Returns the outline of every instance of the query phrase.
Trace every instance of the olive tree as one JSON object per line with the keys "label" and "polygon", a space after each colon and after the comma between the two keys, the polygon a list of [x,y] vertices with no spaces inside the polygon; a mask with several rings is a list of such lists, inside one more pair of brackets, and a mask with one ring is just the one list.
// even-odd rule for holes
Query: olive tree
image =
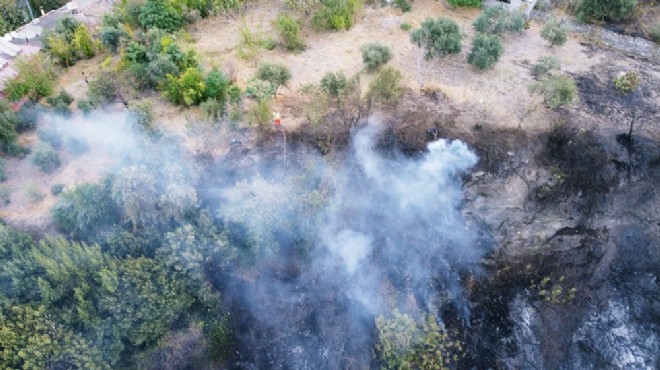
{"label": "olive tree", "polygon": [[567,41],[568,37],[569,29],[565,26],[555,20],[551,20],[544,25],[541,31],[541,37],[547,41],[553,46],[561,46]]}
{"label": "olive tree", "polygon": [[420,52],[417,55],[417,63],[418,81],[422,88],[425,82],[425,68],[422,64],[422,55],[425,60],[440,59],[450,55],[458,54],[461,50],[461,41],[462,37],[458,25],[452,20],[445,18],[436,18],[438,19],[427,18],[422,24],[420,28],[415,30],[411,34],[411,42],[420,48]]}
{"label": "olive tree", "polygon": [[473,41],[472,48],[467,57],[468,63],[476,67],[481,70],[485,70],[495,64],[499,59],[503,52],[502,39],[496,35],[486,35],[478,33]]}
{"label": "olive tree", "polygon": [[13,79],[9,81],[5,87],[5,91],[9,99],[15,101],[19,100],[24,97],[28,97],[32,102],[38,102],[40,98],[52,95],[56,80],[57,74],[51,59],[44,53],[39,53],[29,57],[19,57],[16,62],[14,68],[18,71],[18,75]]}
{"label": "olive tree", "polygon": [[257,79],[269,82],[274,88],[274,95],[277,95],[277,91],[279,87],[283,86],[287,86],[288,82],[292,78],[290,70],[286,66],[282,64],[268,63],[263,63],[259,68],[255,76]]}

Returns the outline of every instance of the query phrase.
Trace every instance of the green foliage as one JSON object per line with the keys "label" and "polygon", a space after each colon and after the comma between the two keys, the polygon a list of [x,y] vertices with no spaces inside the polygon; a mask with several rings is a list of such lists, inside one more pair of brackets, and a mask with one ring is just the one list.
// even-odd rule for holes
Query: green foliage
{"label": "green foliage", "polygon": [[538,59],[536,64],[532,67],[532,74],[536,77],[541,77],[554,71],[560,70],[561,66],[560,60],[553,56],[545,56]]}
{"label": "green foliage", "polygon": [[546,104],[552,108],[556,108],[561,106],[573,104],[577,97],[577,87],[573,78],[567,75],[547,75],[539,81],[530,86],[530,90],[535,93],[542,95]]}
{"label": "green foliage", "polygon": [[402,22],[400,26],[401,30],[408,32],[411,28],[412,30],[412,26],[409,23],[405,22],[403,24]]}
{"label": "green foliage", "polygon": [[467,58],[469,64],[473,65],[479,69],[484,70],[492,66],[498,61],[504,50],[501,37],[494,35],[485,35],[478,32],[473,41],[472,48]]}
{"label": "green foliage", "polygon": [[142,101],[131,105],[129,112],[129,118],[131,122],[144,130],[148,132],[153,132],[154,130],[153,124],[155,119],[155,115],[152,106],[149,101]]}
{"label": "green foliage", "polygon": [[404,91],[404,87],[402,84],[402,76],[400,72],[394,68],[389,66],[382,69],[371,82],[369,85],[368,97],[376,101],[386,105],[392,105],[397,103],[402,96]]}
{"label": "green foliage", "polygon": [[347,30],[352,27],[356,13],[362,9],[363,4],[363,0],[328,0],[322,2],[320,8],[312,15],[312,25],[319,30]]}
{"label": "green foliage", "polygon": [[180,29],[183,25],[183,17],[171,4],[165,0],[147,0],[140,10],[138,19],[141,27],[146,30],[156,28],[164,30],[168,32],[174,32]]}
{"label": "green foliage", "polygon": [[581,0],[578,4],[576,11],[578,17],[585,21],[611,21],[618,22],[633,17],[637,8],[637,0]]}
{"label": "green foliage", "polygon": [[28,101],[23,104],[16,114],[18,121],[15,126],[17,132],[22,132],[31,129],[35,128],[41,115],[45,113],[46,111],[45,107],[39,104]]}
{"label": "green foliage", "polygon": [[649,34],[652,40],[659,44],[660,44],[660,21],[656,23],[650,28]]}
{"label": "green foliage", "polygon": [[94,102],[90,99],[82,99],[77,101],[77,108],[82,112],[85,114],[89,114],[90,113],[94,110],[95,106]]}
{"label": "green foliage", "polygon": [[287,50],[296,52],[305,50],[306,46],[304,41],[300,33],[300,26],[297,20],[286,14],[280,14],[276,20],[275,25],[279,33],[280,41],[283,48]]}
{"label": "green foliage", "polygon": [[264,127],[270,124],[272,120],[272,115],[273,113],[271,101],[268,97],[265,99],[256,101],[246,112],[246,117],[249,123],[260,126]]}
{"label": "green foliage", "polygon": [[533,279],[531,282],[530,289],[536,293],[538,297],[549,303],[558,304],[565,304],[571,302],[575,297],[577,289],[573,287],[566,289],[565,276],[561,276],[553,285],[552,280],[549,276],[545,276],[537,285]]}
{"label": "green foliage", "polygon": [[273,95],[276,95],[279,87],[283,86],[287,86],[288,81],[291,79],[291,73],[288,67],[282,64],[268,63],[262,63],[259,67],[255,75],[257,79],[269,82],[274,88]]}
{"label": "green foliage", "polygon": [[37,129],[37,137],[43,142],[50,144],[53,148],[58,149],[62,146],[62,137],[60,132],[52,125],[43,125]]}
{"label": "green foliage", "polygon": [[18,136],[15,128],[18,123],[18,118],[8,103],[4,99],[0,101],[0,147],[3,152],[13,152],[16,145],[16,140]]}
{"label": "green foliage", "polygon": [[108,185],[83,184],[75,187],[73,190],[63,193],[51,211],[55,226],[62,231],[72,237],[78,239],[84,239],[92,236],[102,227],[115,222],[117,218],[114,206],[110,197]]}
{"label": "green foliage", "polygon": [[31,182],[26,185],[24,189],[27,199],[32,203],[37,203],[44,199],[45,195],[41,190],[38,185],[34,182]]}
{"label": "green foliage", "polygon": [[485,8],[481,15],[475,20],[473,24],[476,31],[485,34],[502,34],[512,32],[522,32],[524,26],[525,20],[523,16],[515,12],[510,12],[505,6],[495,6],[491,7]]}
{"label": "green foliage", "polygon": [[259,32],[254,32],[244,23],[239,30],[239,43],[237,47],[239,57],[245,60],[253,60],[259,52],[260,48],[273,49],[276,44]]}
{"label": "green foliage", "polygon": [[209,98],[200,104],[200,108],[204,113],[206,117],[216,123],[221,117],[225,115],[226,111],[226,104],[211,98]]}
{"label": "green foliage", "polygon": [[151,87],[157,87],[167,80],[167,75],[178,76],[179,74],[179,68],[170,55],[166,54],[158,54],[153,60],[149,62],[146,68],[146,78],[147,84]]}
{"label": "green foliage", "polygon": [[303,98],[303,102],[301,106],[302,112],[309,122],[315,125],[321,123],[327,113],[329,108],[328,103],[328,98],[325,92],[321,86],[317,84],[308,84],[300,87],[300,93]]}
{"label": "green foliage", "polygon": [[615,88],[620,92],[625,93],[629,93],[636,89],[640,83],[640,79],[638,75],[635,71],[631,71],[620,75],[615,78],[614,81]]}
{"label": "green foliage", "polygon": [[29,13],[24,9],[22,10],[17,8],[15,2],[11,1],[2,1],[0,4],[0,11],[3,16],[0,19],[0,34],[4,34],[3,35],[15,30],[21,26],[25,24],[30,21]]}
{"label": "green foliage", "polygon": [[349,85],[349,80],[342,71],[335,73],[329,72],[325,74],[320,83],[320,85],[324,92],[330,97],[335,98],[339,98],[343,93]]}
{"label": "green foliage", "polygon": [[6,186],[7,185],[1,184],[0,185],[0,204],[4,206],[10,203],[11,189]]}
{"label": "green foliage", "polygon": [[258,79],[252,79],[247,82],[246,90],[245,93],[247,97],[252,99],[258,102],[262,102],[270,99],[275,93],[275,88],[273,84],[267,81],[262,80]]}
{"label": "green foliage", "polygon": [[47,99],[47,103],[53,107],[55,111],[61,114],[70,114],[71,112],[70,106],[73,101],[73,97],[65,90],[63,88],[58,95],[49,97]]}
{"label": "green foliage", "polygon": [[50,173],[61,166],[61,161],[58,154],[51,145],[43,142],[38,142],[30,155],[30,161],[35,165],[42,171],[46,173]]}
{"label": "green foliage", "polygon": [[43,97],[50,96],[53,92],[54,86],[57,80],[57,76],[54,65],[49,57],[43,53],[38,53],[30,57],[17,57],[14,67],[18,72],[18,76],[8,82],[5,87],[5,91],[10,100],[15,101],[27,96],[31,101],[36,102]]}
{"label": "green foliage", "polygon": [[97,45],[93,40],[86,25],[83,24],[71,17],[66,17],[59,20],[55,28],[44,35],[45,47],[50,53],[61,65],[68,66],[75,64],[80,59],[87,59],[93,57],[96,53],[97,49]]}
{"label": "green foliage", "polygon": [[0,314],[0,346],[3,350],[1,356],[3,368],[12,369],[71,369],[108,370],[112,367],[105,362],[99,350],[81,336],[53,319],[48,309],[44,306],[34,307],[23,305],[4,309]]}
{"label": "green foliage", "polygon": [[213,69],[207,76],[205,81],[206,87],[206,97],[216,100],[223,104],[228,101],[228,92],[230,81],[228,77],[221,71],[217,69]]}
{"label": "green foliage", "polygon": [[381,66],[387,63],[392,57],[392,53],[388,47],[379,43],[371,43],[366,45],[362,49],[362,58],[365,65],[368,71],[372,72],[376,70]]}
{"label": "green foliage", "polygon": [[554,20],[551,20],[544,25],[541,31],[541,37],[547,41],[553,46],[561,46],[567,41],[568,37],[569,29],[565,26]]}
{"label": "green foliage", "polygon": [[201,72],[198,68],[193,67],[189,67],[178,77],[171,75],[167,75],[167,81],[164,88],[165,90],[165,95],[175,104],[188,106],[197,105],[204,100],[206,89],[206,84]]}
{"label": "green foliage", "polygon": [[424,56],[427,61],[435,58],[442,58],[449,55],[458,54],[461,50],[461,35],[457,24],[453,20],[446,18],[442,18],[434,19],[428,18],[422,22],[421,28],[414,30],[411,34],[411,43],[426,50]]}
{"label": "green foliage", "polygon": [[0,182],[3,182],[7,180],[6,167],[6,160],[0,158]]}
{"label": "green foliage", "polygon": [[334,106],[338,111],[344,125],[353,127],[357,122],[369,112],[371,99],[364,99],[359,74],[347,79],[342,71],[335,73],[326,73],[321,81],[320,86],[327,98]]}
{"label": "green foliage", "polygon": [[124,29],[120,22],[119,17],[115,14],[105,14],[103,18],[103,25],[100,31],[99,35],[101,43],[104,47],[114,53],[117,53],[122,40],[129,37],[128,33]]}
{"label": "green foliage", "polygon": [[129,222],[135,229],[141,226],[155,224],[157,217],[156,209],[158,201],[158,194],[155,177],[145,166],[130,166],[122,169],[113,177],[111,188],[111,198],[119,207],[125,222]]}
{"label": "green foliage", "polygon": [[53,184],[51,187],[51,194],[55,196],[57,196],[61,194],[63,192],[64,188],[64,184],[58,183],[57,184]]}
{"label": "green foliage", "polygon": [[453,6],[468,7],[476,7],[478,8],[482,6],[482,0],[448,0],[449,4]]}
{"label": "green foliage", "polygon": [[88,96],[93,105],[106,104],[118,101],[122,102],[126,107],[128,104],[128,100],[133,90],[133,82],[129,75],[125,72],[104,71],[98,75],[96,79],[89,81],[88,88]]}
{"label": "green foliage", "polygon": [[406,314],[402,314],[395,309],[389,319],[379,315],[376,319],[376,326],[378,333],[378,340],[375,346],[376,355],[380,361],[381,369],[388,370],[401,370],[405,369],[416,370],[443,370],[448,369],[451,362],[456,360],[458,355],[462,350],[461,342],[451,341],[445,331],[441,329],[432,315],[427,315],[423,322],[417,322]]}
{"label": "green foliage", "polygon": [[76,29],[73,36],[73,45],[76,51],[79,56],[87,59],[93,57],[96,53],[96,47],[92,39],[88,29],[85,25],[81,24]]}
{"label": "green foliage", "polygon": [[410,12],[408,11],[412,10],[412,5],[406,0],[395,0],[395,5],[401,9],[403,13]]}

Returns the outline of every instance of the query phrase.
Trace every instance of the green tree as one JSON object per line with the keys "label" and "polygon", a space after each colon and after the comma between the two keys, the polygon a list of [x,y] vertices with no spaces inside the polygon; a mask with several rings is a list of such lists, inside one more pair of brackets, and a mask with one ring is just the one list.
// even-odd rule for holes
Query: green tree
{"label": "green tree", "polygon": [[366,45],[362,49],[362,55],[363,61],[368,71],[372,72],[376,70],[381,66],[387,63],[392,57],[392,53],[388,47],[379,43],[371,43]]}
{"label": "green tree", "polygon": [[288,82],[291,78],[291,74],[290,70],[286,66],[282,64],[268,63],[262,63],[256,73],[255,78],[271,83],[274,88],[273,95],[276,95],[279,87],[283,86],[287,86]]}
{"label": "green tree", "polygon": [[478,32],[473,42],[471,50],[467,57],[468,63],[475,66],[481,70],[485,70],[493,65],[498,61],[504,50],[501,37],[494,35],[485,35]]}
{"label": "green tree", "polygon": [[154,225],[157,220],[157,206],[159,197],[156,185],[156,177],[144,166],[130,166],[122,169],[113,177],[111,188],[111,197],[118,206],[125,221],[130,223],[135,228],[147,225]]}
{"label": "green tree", "polygon": [[10,100],[15,101],[19,100],[24,97],[28,97],[31,101],[36,102],[43,97],[50,96],[53,92],[57,76],[56,71],[51,59],[45,53],[38,53],[30,57],[21,57],[17,58],[14,68],[18,71],[18,76],[8,82],[5,87],[5,91]]}
{"label": "green tree", "polygon": [[207,76],[205,81],[206,87],[206,97],[214,99],[222,103],[227,102],[228,98],[228,91],[230,83],[230,79],[223,72],[216,68],[211,71]]}
{"label": "green tree", "polygon": [[13,152],[16,146],[16,140],[18,136],[15,128],[18,123],[18,119],[8,103],[4,99],[0,101],[0,147],[3,152]]}
{"label": "green tree", "polygon": [[50,312],[43,306],[33,307],[25,305],[2,309],[0,316],[0,347],[2,351],[0,355],[0,362],[3,368],[31,370],[42,369],[71,369],[108,370],[112,367],[104,360],[99,350],[81,336],[70,329],[53,320]]}
{"label": "green tree", "polygon": [[560,60],[555,57],[551,56],[545,56],[538,59],[536,64],[532,67],[532,74],[536,77],[541,77],[554,71],[560,70],[561,66]]}
{"label": "green tree", "polygon": [[198,68],[193,67],[189,67],[178,77],[168,74],[164,89],[165,89],[165,94],[173,103],[187,106],[196,105],[202,102],[205,96],[206,90],[206,85],[202,74]]}
{"label": "green tree", "polygon": [[75,63],[75,53],[71,43],[67,41],[65,37],[59,34],[54,33],[47,36],[47,48],[50,52],[53,57],[57,59],[60,65],[70,66]]}
{"label": "green tree", "polygon": [[498,35],[511,32],[521,32],[524,28],[525,20],[523,15],[510,11],[505,7],[500,5],[500,6],[487,7],[478,18],[474,21],[473,25],[476,31],[485,34],[498,34]]}
{"label": "green tree", "polygon": [[300,51],[305,50],[306,46],[304,41],[300,33],[300,27],[297,20],[286,14],[280,14],[276,20],[275,25],[279,33],[281,45],[288,51]]}
{"label": "green tree", "polygon": [[162,29],[168,32],[175,32],[183,26],[183,16],[171,5],[165,0],[147,0],[145,4],[140,8],[138,17],[140,26],[144,29],[147,30],[154,28]]}
{"label": "green tree", "polygon": [[547,75],[539,81],[530,86],[530,90],[535,93],[540,94],[543,98],[545,103],[552,108],[556,108],[561,106],[573,104],[577,97],[577,87],[574,79],[567,75]]}
{"label": "green tree", "polygon": [[361,10],[363,5],[363,0],[324,0],[320,2],[320,6],[316,12],[312,15],[312,25],[316,28],[322,30],[337,30],[350,29],[353,25],[355,14]]}
{"label": "green tree", "polygon": [[541,37],[547,41],[553,46],[561,46],[567,41],[568,37],[569,29],[565,26],[554,20],[551,20],[544,25],[541,31]]}
{"label": "green tree", "polygon": [[113,222],[117,220],[114,207],[109,195],[108,185],[82,184],[77,186],[72,190],[62,194],[51,211],[54,223],[58,228],[74,238],[83,238],[87,239],[94,236],[97,232],[99,227]]}
{"label": "green tree", "polygon": [[482,0],[448,0],[449,3],[454,6],[467,7],[476,7],[478,8],[482,6]]}
{"label": "green tree", "polygon": [[445,18],[440,18],[434,19],[428,18],[422,22],[421,28],[414,30],[411,34],[411,42],[417,46],[425,50],[424,56],[427,61],[435,58],[442,58],[449,55],[458,54],[461,50],[461,36],[459,28],[455,21]]}
{"label": "green tree", "polygon": [[611,21],[618,22],[633,17],[637,7],[637,0],[581,0],[578,4],[576,11],[578,17],[585,21]]}
{"label": "green tree", "polygon": [[78,54],[82,57],[88,59],[92,57],[96,54],[96,48],[92,39],[89,32],[88,28],[84,25],[80,24],[76,29],[73,36],[73,44]]}
{"label": "green tree", "polygon": [[53,147],[49,143],[39,142],[35,146],[32,152],[29,157],[31,162],[38,167],[42,172],[47,173],[51,173],[56,169],[60,167],[61,163],[60,157]]}
{"label": "green tree", "polygon": [[389,66],[382,69],[371,82],[369,85],[368,97],[386,105],[391,105],[396,104],[403,94],[404,90],[404,87],[401,82],[402,80],[402,76],[400,72],[394,68]]}

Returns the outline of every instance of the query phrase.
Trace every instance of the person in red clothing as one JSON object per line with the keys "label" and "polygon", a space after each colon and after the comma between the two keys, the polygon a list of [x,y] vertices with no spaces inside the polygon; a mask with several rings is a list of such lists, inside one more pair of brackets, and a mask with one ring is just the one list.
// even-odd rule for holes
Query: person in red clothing
{"label": "person in red clothing", "polygon": [[280,127],[281,125],[281,116],[279,112],[275,112],[273,116],[274,116],[273,123],[274,121],[275,126]]}

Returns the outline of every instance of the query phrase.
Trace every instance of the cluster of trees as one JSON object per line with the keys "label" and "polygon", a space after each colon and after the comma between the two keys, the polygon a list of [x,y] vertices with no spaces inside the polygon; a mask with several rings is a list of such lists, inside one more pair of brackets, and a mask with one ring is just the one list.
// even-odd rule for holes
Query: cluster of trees
{"label": "cluster of trees", "polygon": [[99,42],[92,39],[90,32],[87,26],[83,24],[71,17],[66,17],[59,20],[57,26],[52,30],[47,32],[43,35],[44,47],[60,65],[67,67],[75,64],[78,59],[88,59],[95,56],[100,47]]}
{"label": "cluster of trees", "polygon": [[[32,17],[28,8],[22,4],[19,7],[19,2],[12,0],[2,0],[0,3],[0,11],[2,15],[0,18],[0,34],[5,34],[16,29],[21,26],[28,23],[32,18]],[[43,8],[44,13],[59,8],[66,4],[68,0],[28,0],[34,17],[39,17]]]}

